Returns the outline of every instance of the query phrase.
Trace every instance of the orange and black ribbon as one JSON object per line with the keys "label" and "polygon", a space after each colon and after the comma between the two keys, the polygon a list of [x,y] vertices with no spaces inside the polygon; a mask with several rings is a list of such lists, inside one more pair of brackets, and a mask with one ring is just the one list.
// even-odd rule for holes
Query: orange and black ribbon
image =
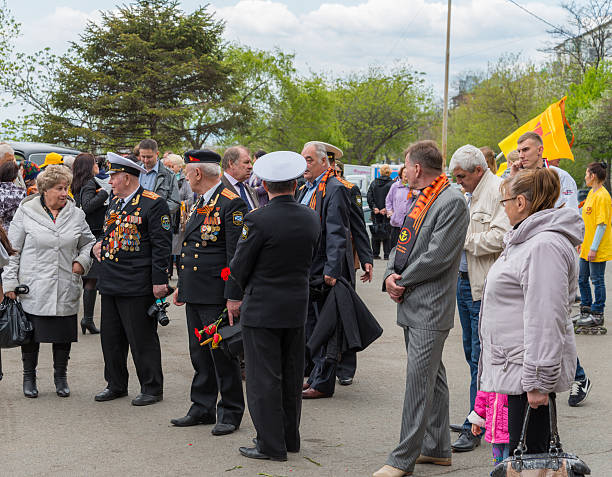
{"label": "orange and black ribbon", "polygon": [[429,209],[441,192],[450,186],[447,176],[444,173],[439,176],[428,186],[421,191],[412,208],[406,217],[400,232],[396,247],[396,252],[394,264],[394,268],[397,273],[401,274],[405,268],[409,257],[415,243],[422,224]]}

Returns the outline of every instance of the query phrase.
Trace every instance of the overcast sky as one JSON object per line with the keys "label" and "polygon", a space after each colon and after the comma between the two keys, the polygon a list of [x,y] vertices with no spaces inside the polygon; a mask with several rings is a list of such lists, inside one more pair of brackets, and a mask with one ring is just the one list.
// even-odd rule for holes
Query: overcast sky
{"label": "overcast sky", "polygon": [[[210,9],[216,12],[217,17],[226,21],[225,38],[259,49],[272,49],[276,47],[296,55],[296,65],[301,72],[321,71],[338,76],[374,65],[391,65],[399,59],[424,72],[436,95],[443,96],[444,54],[447,0],[441,0],[222,0],[210,0]],[[454,0],[452,8],[450,81],[460,73],[471,70],[483,70],[505,52],[520,52],[527,58],[539,60],[546,56],[537,50],[551,41],[545,25],[506,0]],[[22,36],[17,43],[18,50],[30,52],[49,46],[56,53],[64,53],[70,40],[76,40],[88,20],[98,18],[98,9],[112,9],[118,3],[130,3],[111,0],[7,0],[9,8],[22,26]],[[554,24],[565,24],[566,17],[557,0],[517,0],[521,5]],[[206,3],[197,0],[184,0],[179,3],[187,13]]]}

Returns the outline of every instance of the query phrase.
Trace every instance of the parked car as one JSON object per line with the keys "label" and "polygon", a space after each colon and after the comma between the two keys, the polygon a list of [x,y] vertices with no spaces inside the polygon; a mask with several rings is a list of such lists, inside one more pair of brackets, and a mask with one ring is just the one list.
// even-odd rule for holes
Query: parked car
{"label": "parked car", "polygon": [[55,152],[61,155],[78,155],[81,151],[56,145],[34,142],[18,142],[6,141],[15,150],[15,158],[18,163],[28,160],[40,166],[43,162],[44,164],[45,156],[51,152]]}
{"label": "parked car", "polygon": [[345,176],[345,179],[359,187],[362,197],[362,204],[364,215],[365,220],[368,232],[369,232],[369,226],[372,225],[371,216],[371,211],[367,202],[367,192],[369,187],[370,181],[370,177],[363,175],[351,175],[353,174]]}

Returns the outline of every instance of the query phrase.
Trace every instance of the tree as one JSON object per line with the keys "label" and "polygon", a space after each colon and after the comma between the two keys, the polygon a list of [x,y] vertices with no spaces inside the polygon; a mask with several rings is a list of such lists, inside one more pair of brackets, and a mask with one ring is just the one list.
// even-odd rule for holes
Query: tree
{"label": "tree", "polygon": [[[337,107],[336,112],[338,125],[347,144],[346,153],[352,162],[367,164],[374,162],[378,154],[394,149],[403,149],[407,146],[405,133],[410,132],[412,138],[416,138],[417,130],[429,116],[432,99],[430,91],[424,87],[424,81],[421,73],[415,72],[406,66],[401,66],[387,72],[380,68],[370,68],[367,72],[350,76],[336,82]],[[403,145],[396,142],[398,137],[403,137]]]}
{"label": "tree", "polygon": [[563,42],[548,50],[569,58],[571,63],[577,65],[584,73],[590,67],[599,65],[605,58],[609,57],[612,50],[612,0],[587,0],[586,3],[571,0],[561,3],[561,7],[565,10],[568,16],[568,27],[562,28],[556,28],[547,32]]}
{"label": "tree", "polygon": [[486,145],[496,149],[498,142],[536,115],[541,113],[550,103],[561,98],[564,94],[564,87],[556,81],[556,77],[550,70],[556,68],[553,64],[538,66],[530,62],[522,62],[518,55],[504,55],[495,64],[490,66],[487,72],[477,84],[471,88],[470,92],[464,95],[459,105],[451,110],[449,116],[449,152],[467,143],[480,147]]}
{"label": "tree", "polygon": [[247,103],[235,102],[236,82],[232,65],[226,61],[222,36],[224,25],[202,6],[189,15],[181,11],[176,0],[139,0],[132,4],[103,14],[100,24],[90,22],[78,42],[73,43],[70,52],[62,57],[56,81],[58,86],[50,101],[52,111],[44,111],[41,138],[90,149],[131,146],[144,137],[155,137],[163,145],[188,144],[196,149],[211,138],[222,136],[240,125],[251,112]]}

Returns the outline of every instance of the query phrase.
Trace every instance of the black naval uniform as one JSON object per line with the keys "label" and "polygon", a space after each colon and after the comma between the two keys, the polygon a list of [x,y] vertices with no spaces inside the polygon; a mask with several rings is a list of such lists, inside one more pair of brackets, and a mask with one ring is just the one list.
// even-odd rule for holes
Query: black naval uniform
{"label": "black naval uniform", "polygon": [[[367,233],[362,203],[362,197],[358,187],[342,178],[337,178],[349,189],[350,203],[349,221],[353,247],[362,268],[365,271],[365,263],[373,264],[373,254],[369,238]],[[342,356],[337,366],[336,374],[339,379],[352,379],[355,375],[357,363],[355,351],[346,351]],[[355,290],[356,280],[355,266],[351,270],[351,285]]]}
{"label": "black naval uniform", "polygon": [[[242,291],[234,280],[222,281],[221,270],[229,266],[243,227],[243,220],[248,208],[243,200],[223,185],[219,183],[207,204],[202,203],[202,195],[198,200],[186,225],[181,257],[178,286],[178,301],[186,303],[186,313],[190,355],[195,372],[191,388],[192,405],[188,414],[199,419],[215,418],[218,423],[231,424],[239,428],[244,411],[244,401],[239,360],[229,359],[220,348],[213,350],[207,345],[202,348],[194,333],[195,328],[200,329],[216,321],[225,308],[227,299],[242,300]],[[219,392],[222,397],[217,405]]]}
{"label": "black naval uniform", "polygon": [[[322,230],[318,251],[311,266],[310,273],[310,283],[321,283],[326,275],[336,278],[343,277],[350,281],[352,272],[354,275],[354,265],[350,235],[350,202],[348,189],[334,176],[330,176],[327,182],[325,195],[317,207],[319,213]],[[325,394],[333,394],[335,386],[336,367],[337,363],[325,359],[325,350],[321,350],[316,356],[306,356],[305,375],[310,375],[309,382],[312,388]],[[306,325],[306,341],[310,337],[315,326],[319,312],[326,298],[326,294],[317,296],[311,292],[309,299],[308,315]],[[305,195],[307,190],[305,186],[300,193],[300,201]]]}
{"label": "black naval uniform", "polygon": [[241,321],[247,371],[247,399],[251,417],[257,432],[257,450],[273,458],[285,458],[287,451],[296,452],[300,449],[299,430],[305,347],[304,326],[307,314],[309,290],[309,271],[313,257],[317,253],[321,227],[318,214],[294,201],[292,194],[274,197],[265,207],[253,211],[246,216],[242,235],[230,266],[232,275],[245,291],[241,311]]}
{"label": "black naval uniform", "polygon": [[122,210],[116,195],[108,206],[102,239],[100,270],[97,285],[101,295],[101,342],[105,365],[104,375],[110,390],[117,393],[127,392],[128,382],[127,353],[130,348],[143,395],[161,396],[163,392],[163,380],[160,343],[157,331],[157,321],[147,315],[147,310],[154,302],[153,285],[163,285],[168,283],[167,266],[171,248],[171,237],[169,211],[166,201],[157,194],[140,187]]}

